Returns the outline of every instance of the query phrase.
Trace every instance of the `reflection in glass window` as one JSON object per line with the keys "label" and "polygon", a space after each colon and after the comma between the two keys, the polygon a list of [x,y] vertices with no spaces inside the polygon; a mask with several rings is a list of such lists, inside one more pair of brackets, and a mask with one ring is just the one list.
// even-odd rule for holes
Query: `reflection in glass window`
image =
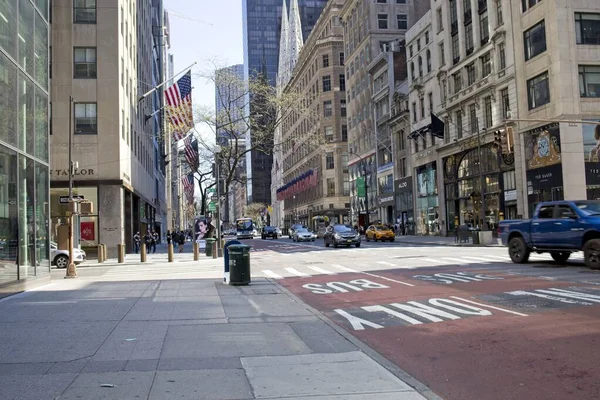
{"label": "reflection in glass window", "polygon": [[18,0],[2,0],[2,7],[0,11],[0,45],[8,54],[14,58],[16,58],[17,48],[17,4]]}
{"label": "reflection in glass window", "polygon": [[581,97],[600,97],[600,66],[579,66],[579,81],[580,93]]}
{"label": "reflection in glass window", "polygon": [[75,134],[97,134],[97,103],[79,103],[75,105]]}
{"label": "reflection in glass window", "polygon": [[20,268],[20,278],[35,275],[35,216],[34,212],[35,208],[35,173],[33,160],[23,156],[19,155],[18,160],[19,175],[18,202],[19,207],[18,226],[18,247],[17,260]]}
{"label": "reflection in glass window", "polygon": [[89,23],[93,24],[96,23],[96,0],[74,0],[74,17],[73,19],[74,23]]}
{"label": "reflection in glass window", "polygon": [[22,74],[18,81],[19,85],[19,116],[18,120],[19,144],[19,148],[24,151],[31,154],[35,154],[34,143],[34,105],[34,97],[33,82],[23,75]]}
{"label": "reflection in glass window", "polygon": [[44,20],[36,12],[35,19],[35,73],[34,78],[43,88],[48,89],[48,72],[49,67],[48,62],[49,57],[48,38],[48,26]]}
{"label": "reflection in glass window", "polygon": [[50,265],[49,258],[49,224],[50,216],[47,214],[49,209],[49,191],[48,168],[42,164],[36,163],[35,167],[36,187],[36,197],[35,201],[36,207],[36,233],[35,237],[36,243],[36,253],[35,258],[38,265],[37,275],[49,272]]}
{"label": "reflection in glass window", "polygon": [[45,93],[38,89],[36,89],[35,94],[35,156],[44,161],[48,161],[48,128],[49,124],[48,115],[48,99]]}
{"label": "reflection in glass window", "polygon": [[14,146],[17,146],[17,129],[18,107],[17,96],[18,78],[17,67],[6,57],[0,52],[0,140],[4,141]]}
{"label": "reflection in glass window", "polygon": [[34,14],[35,12],[33,6],[29,0],[20,0],[19,7],[19,38],[20,40],[18,45],[19,51],[18,61],[22,68],[24,68],[29,75],[34,76]]}
{"label": "reflection in glass window", "polygon": [[96,54],[96,48],[74,48],[74,78],[96,78],[97,71]]}
{"label": "reflection in glass window", "polygon": [[17,219],[18,212],[17,195],[17,158],[16,153],[4,148],[0,154],[0,257],[2,268],[0,268],[0,281],[17,280],[17,267],[16,263],[17,255],[18,234]]}

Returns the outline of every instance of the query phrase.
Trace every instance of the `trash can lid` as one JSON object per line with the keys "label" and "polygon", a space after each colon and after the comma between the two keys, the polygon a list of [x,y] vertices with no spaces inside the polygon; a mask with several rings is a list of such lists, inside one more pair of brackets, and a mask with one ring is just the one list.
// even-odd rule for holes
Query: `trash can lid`
{"label": "trash can lid", "polygon": [[233,244],[227,247],[229,248],[227,249],[232,250],[240,250],[249,249],[253,246],[242,244]]}

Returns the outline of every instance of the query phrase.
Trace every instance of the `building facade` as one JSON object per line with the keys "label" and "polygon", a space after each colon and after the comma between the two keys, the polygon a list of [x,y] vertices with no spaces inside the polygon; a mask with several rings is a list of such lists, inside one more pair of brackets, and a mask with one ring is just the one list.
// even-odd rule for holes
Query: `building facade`
{"label": "building facade", "polygon": [[296,222],[313,227],[313,220],[325,220],[331,223],[350,223],[348,198],[349,194],[346,111],[345,105],[346,93],[343,38],[343,32],[339,16],[344,1],[334,0],[328,2],[300,54],[291,79],[284,90],[301,96],[301,106],[284,114],[282,122],[282,136],[283,150],[282,169],[284,185],[299,179],[298,189],[284,195],[284,225],[288,227]]}
{"label": "building facade", "polygon": [[0,28],[0,159],[0,272],[0,296],[17,292],[33,285],[45,283],[50,280],[49,198],[48,127],[49,93],[49,17],[48,0],[22,1],[3,1],[0,7],[0,14],[4,21]]}
{"label": "building facade", "polygon": [[[378,191],[377,170],[382,165],[377,164],[375,128],[373,117],[373,92],[367,67],[390,43],[403,39],[406,32],[429,8],[429,3],[410,0],[404,2],[390,1],[372,1],[351,0],[346,1],[340,16],[344,27],[344,41],[346,61],[348,126],[348,134],[351,176],[350,189],[351,217],[353,224],[365,225],[367,221],[382,219],[378,211]],[[361,196],[364,191],[367,196]],[[364,203],[368,197],[368,204]]]}
{"label": "building facade", "polygon": [[136,231],[143,233],[150,229],[160,230],[165,201],[162,147],[159,142],[162,132],[161,112],[154,113],[162,107],[163,93],[159,90],[138,101],[141,96],[160,83],[162,43],[162,1],[119,3],[106,0],[81,4],[65,0],[52,1],[52,63],[53,67],[52,86],[51,188],[52,239],[57,236],[57,227],[66,220],[66,206],[59,201],[67,193],[69,136],[71,132],[73,159],[78,165],[74,178],[74,193],[94,203],[94,215],[82,217],[77,225],[81,247],[95,247],[99,242],[107,245],[109,257],[116,257],[118,244],[125,243],[129,252],[132,247],[132,238]]}
{"label": "building facade", "polygon": [[[518,90],[516,98],[517,113],[512,112],[512,118],[522,120],[515,123],[515,140],[517,215],[530,216],[539,202],[551,200],[600,199],[600,159],[597,152],[600,135],[600,129],[595,123],[600,121],[600,3],[580,0],[561,2],[555,0],[522,2],[513,0],[503,6],[503,19],[514,38],[515,73]],[[565,120],[583,120],[591,123],[569,123]]]}
{"label": "building facade", "polygon": [[[246,81],[250,76],[255,77],[264,70],[271,85],[275,86],[278,68],[279,52],[279,34],[281,30],[282,0],[243,0],[244,63],[244,72]],[[271,204],[271,174],[273,163],[273,156],[260,151],[250,151],[246,159],[247,171],[247,202]],[[288,0],[287,9],[297,8],[300,17],[302,28],[302,39],[306,40],[328,0]],[[250,115],[252,106],[250,99],[246,99],[247,109],[245,114]],[[249,147],[251,145],[252,137],[250,133],[247,139]]]}

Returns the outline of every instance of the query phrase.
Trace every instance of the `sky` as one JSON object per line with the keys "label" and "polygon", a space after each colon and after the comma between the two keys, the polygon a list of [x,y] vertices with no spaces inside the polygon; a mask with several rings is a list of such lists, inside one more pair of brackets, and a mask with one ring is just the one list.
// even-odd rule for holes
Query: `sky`
{"label": "sky", "polygon": [[[210,71],[213,59],[219,67],[237,64],[243,64],[243,36],[242,13],[242,0],[164,0],[164,6],[169,13],[171,52],[174,56],[174,74],[178,73],[193,63],[199,62],[193,69],[193,74]],[[206,80],[192,75],[192,100],[195,107],[199,105],[214,108],[214,84]],[[203,135],[211,130],[197,126]]]}

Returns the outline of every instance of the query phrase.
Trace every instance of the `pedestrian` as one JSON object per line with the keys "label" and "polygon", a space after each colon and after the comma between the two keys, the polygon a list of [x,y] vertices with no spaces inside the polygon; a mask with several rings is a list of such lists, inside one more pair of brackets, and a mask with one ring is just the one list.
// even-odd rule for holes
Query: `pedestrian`
{"label": "pedestrian", "polygon": [[149,253],[151,248],[152,242],[152,237],[150,232],[148,230],[144,236],[143,235],[143,239],[146,249],[146,253]]}
{"label": "pedestrian", "polygon": [[170,245],[172,241],[172,236],[170,230],[167,230],[166,236],[167,244]]}
{"label": "pedestrian", "polygon": [[133,236],[134,246],[134,250],[136,254],[138,253],[140,249],[140,245],[141,239],[139,231]]}
{"label": "pedestrian", "polygon": [[155,231],[153,231],[152,236],[153,240],[152,241],[152,253],[155,253],[156,251],[156,246],[159,241],[159,236],[157,232]]}
{"label": "pedestrian", "polygon": [[178,239],[179,249],[179,253],[182,253],[184,249],[184,245],[186,240],[186,236],[184,232],[185,231],[180,231]]}

